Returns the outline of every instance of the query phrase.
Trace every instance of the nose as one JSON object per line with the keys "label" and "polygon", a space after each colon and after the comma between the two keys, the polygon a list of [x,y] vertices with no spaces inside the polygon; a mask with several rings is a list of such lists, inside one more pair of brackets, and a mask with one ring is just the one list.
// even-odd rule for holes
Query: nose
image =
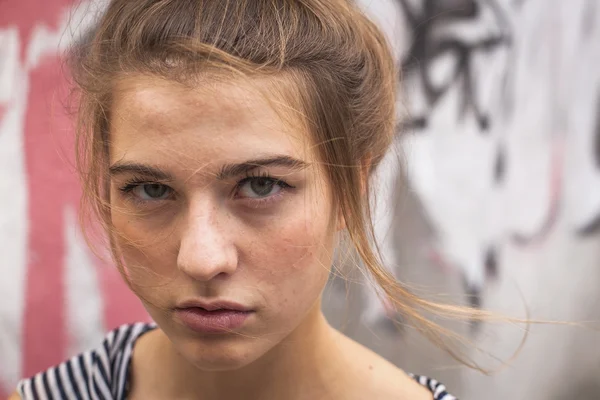
{"label": "nose", "polygon": [[180,271],[197,281],[209,281],[219,276],[233,275],[237,267],[238,260],[236,247],[227,231],[227,221],[220,221],[219,209],[198,205],[195,212],[188,212],[182,233],[177,258],[177,265]]}

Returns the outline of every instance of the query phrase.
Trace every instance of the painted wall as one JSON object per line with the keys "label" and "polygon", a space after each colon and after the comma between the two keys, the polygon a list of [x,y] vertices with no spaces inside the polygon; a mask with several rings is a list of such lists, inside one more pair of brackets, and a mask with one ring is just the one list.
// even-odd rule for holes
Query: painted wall
{"label": "painted wall", "polygon": [[[404,69],[399,115],[403,120],[395,151],[388,155],[378,173],[376,226],[386,259],[399,278],[454,300],[519,316],[542,318],[577,321],[598,319],[600,268],[600,67],[600,3],[591,0],[359,0],[385,30]],[[0,399],[18,380],[98,342],[104,331],[124,322],[146,317],[139,304],[126,290],[116,271],[93,256],[76,228],[79,192],[73,166],[71,122],[64,107],[68,92],[58,54],[96,15],[102,4],[72,6],[69,0],[0,0],[0,194],[0,325]],[[595,399],[600,369],[600,335],[588,329],[560,326],[531,326],[529,338],[516,361],[490,379],[456,367],[456,363],[407,330],[395,331],[384,321],[384,309],[372,292],[353,284],[350,297],[336,278],[327,289],[325,309],[333,323],[408,370],[438,377],[462,398],[517,399]],[[523,331],[508,324],[481,324],[473,327],[455,323],[451,326],[504,360],[518,347]],[[487,366],[494,366],[471,348],[466,351]]]}
{"label": "painted wall", "polygon": [[[377,226],[387,260],[401,278],[433,264],[445,270],[449,281],[438,284],[438,292],[444,293],[457,278],[462,281],[463,301],[516,316],[564,321],[598,321],[600,264],[600,3],[594,0],[381,0],[362,2],[370,13],[384,26],[404,70],[402,87],[404,95],[399,111],[404,118],[398,141],[400,157],[389,157],[381,175],[384,202],[397,195],[392,213],[388,202],[380,210]],[[489,399],[598,399],[600,359],[600,336],[591,329],[534,325],[518,359],[491,379],[467,371],[448,377],[466,399],[474,399],[485,393]],[[507,361],[518,347],[524,331],[507,324],[484,324],[469,330],[468,336],[478,345]],[[397,232],[410,235],[404,222],[428,226],[424,234],[412,239],[421,254],[407,264]],[[371,293],[365,317],[371,322],[381,315],[381,307]],[[488,367],[499,365],[471,350],[474,357]],[[413,196],[419,205],[398,206]],[[418,284],[432,283],[431,279],[420,277]],[[403,165],[405,177],[398,172]]]}
{"label": "painted wall", "polygon": [[84,17],[93,17],[93,10],[85,3],[75,10],[67,0],[10,0],[0,2],[0,191],[4,194],[0,200],[0,343],[0,399],[15,386],[17,379],[48,367],[76,352],[98,342],[105,330],[129,320],[143,318],[142,308],[127,291],[113,268],[100,262],[92,256],[76,226],[80,190],[74,172],[72,148],[72,124],[66,112],[65,103],[68,92],[58,51],[67,47],[73,35],[66,28],[69,22],[75,27],[83,27],[86,23]]}

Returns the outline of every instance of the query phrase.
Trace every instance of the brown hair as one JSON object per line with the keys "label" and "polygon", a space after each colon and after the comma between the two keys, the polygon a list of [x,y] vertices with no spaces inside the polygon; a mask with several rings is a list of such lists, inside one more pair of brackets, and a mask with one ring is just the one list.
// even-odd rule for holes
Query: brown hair
{"label": "brown hair", "polygon": [[[382,291],[406,320],[461,362],[478,369],[477,365],[461,357],[445,339],[457,336],[424,316],[428,313],[454,318],[491,318],[490,314],[477,310],[429,302],[413,294],[381,265],[374,241],[367,193],[371,192],[363,178],[366,165],[371,172],[389,149],[396,130],[396,79],[398,72],[385,39],[377,27],[347,0],[113,0],[95,28],[73,50],[71,61],[72,74],[79,90],[79,124],[77,138],[77,160],[84,188],[84,202],[94,210],[106,230],[110,232],[110,201],[107,190],[108,146],[111,91],[115,79],[131,74],[146,74],[189,83],[199,75],[208,72],[266,76],[287,76],[297,86],[303,114],[309,126],[318,157],[323,164],[334,198],[347,227],[348,235],[362,262]],[[121,260],[113,254],[118,265]]]}

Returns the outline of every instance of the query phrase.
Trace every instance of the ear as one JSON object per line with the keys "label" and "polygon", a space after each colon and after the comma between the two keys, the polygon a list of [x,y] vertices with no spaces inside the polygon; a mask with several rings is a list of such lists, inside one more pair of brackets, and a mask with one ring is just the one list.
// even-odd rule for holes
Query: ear
{"label": "ear", "polygon": [[[367,156],[357,167],[359,170],[359,183],[357,188],[360,192],[360,197],[366,201],[368,201],[368,180],[370,175],[371,167],[371,157]],[[345,219],[343,215],[338,208],[338,214],[337,231],[343,230],[347,228]]]}

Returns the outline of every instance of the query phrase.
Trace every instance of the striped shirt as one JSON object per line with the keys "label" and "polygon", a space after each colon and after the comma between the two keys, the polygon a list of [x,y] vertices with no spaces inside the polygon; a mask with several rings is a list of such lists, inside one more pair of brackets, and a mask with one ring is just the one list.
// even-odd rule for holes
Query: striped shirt
{"label": "striped shirt", "polygon": [[[55,367],[51,368],[32,377],[19,382],[17,390],[23,400],[125,400],[128,392],[128,380],[133,348],[136,340],[145,333],[157,327],[153,324],[137,323],[122,326],[110,332],[99,348],[80,354]],[[416,381],[431,391],[435,400],[457,400],[454,396],[447,393],[444,385],[432,379],[421,376],[411,375]]]}

